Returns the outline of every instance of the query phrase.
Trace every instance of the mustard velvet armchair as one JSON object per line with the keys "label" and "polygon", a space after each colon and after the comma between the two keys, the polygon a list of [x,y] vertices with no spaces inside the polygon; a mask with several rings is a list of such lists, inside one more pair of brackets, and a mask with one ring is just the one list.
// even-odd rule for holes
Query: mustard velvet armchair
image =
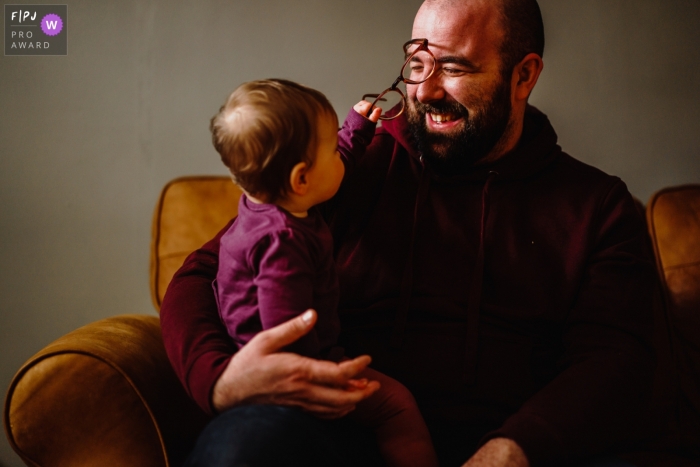
{"label": "mustard velvet armchair", "polygon": [[[170,366],[163,346],[158,318],[144,315],[123,315],[102,320],[83,327],[57,340],[39,352],[20,368],[9,388],[4,406],[4,425],[10,444],[28,466],[179,466],[208,418],[186,396]],[[657,346],[666,349],[670,367],[662,383],[672,395],[669,407],[671,432],[660,444],[633,458],[641,465],[696,465],[695,460],[700,459],[700,184],[664,189],[652,197],[646,208],[647,221],[660,277],[664,306],[657,318]],[[152,233],[150,282],[154,306],[159,309],[168,283],[187,255],[213,237],[236,213],[240,192],[227,177],[185,177],[170,182],[163,190],[155,210]]]}
{"label": "mustard velvet armchair", "polygon": [[[20,368],[10,385],[5,402],[4,425],[11,446],[28,466],[119,466],[148,467],[180,465],[207,420],[206,416],[187,396],[171,368],[163,345],[158,317],[143,315],[122,315],[101,320],[78,329],[52,343],[35,355]],[[164,187],[155,209],[152,226],[150,284],[154,307],[159,310],[167,285],[188,254],[209,240],[236,214],[240,192],[227,177],[187,177],[174,180]]]}
{"label": "mustard velvet armchair", "polygon": [[700,185],[688,185],[663,189],[652,196],[646,207],[647,223],[655,255],[661,285],[666,322],[657,324],[657,330],[665,330],[668,334],[673,365],[671,374],[672,404],[671,429],[666,451],[677,453],[685,458],[694,460],[692,465],[700,466]]}

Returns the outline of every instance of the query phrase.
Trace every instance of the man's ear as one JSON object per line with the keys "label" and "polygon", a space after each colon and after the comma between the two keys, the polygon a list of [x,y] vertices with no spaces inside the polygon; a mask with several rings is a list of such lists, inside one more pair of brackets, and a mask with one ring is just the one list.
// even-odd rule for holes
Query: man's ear
{"label": "man's ear", "polygon": [[540,74],[543,69],[543,63],[542,59],[538,54],[530,53],[523,58],[515,67],[513,73],[513,83],[514,97],[516,101],[527,100],[529,96],[536,84]]}
{"label": "man's ear", "polygon": [[306,174],[309,168],[306,162],[298,162],[292,169],[290,175],[290,184],[292,193],[298,195],[303,196],[307,193],[309,185],[306,179]]}

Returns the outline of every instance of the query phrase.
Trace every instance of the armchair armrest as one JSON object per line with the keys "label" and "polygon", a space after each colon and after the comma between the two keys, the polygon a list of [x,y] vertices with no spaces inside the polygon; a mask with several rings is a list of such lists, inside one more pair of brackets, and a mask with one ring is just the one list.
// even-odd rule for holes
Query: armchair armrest
{"label": "armchair armrest", "polygon": [[206,416],[187,396],[171,368],[163,346],[158,318],[150,316],[124,315],[95,322],[70,333],[49,345],[34,356],[18,371],[10,386],[5,403],[4,424],[10,444],[29,466],[65,465],[77,466],[92,465],[167,466],[180,464],[207,420]]}

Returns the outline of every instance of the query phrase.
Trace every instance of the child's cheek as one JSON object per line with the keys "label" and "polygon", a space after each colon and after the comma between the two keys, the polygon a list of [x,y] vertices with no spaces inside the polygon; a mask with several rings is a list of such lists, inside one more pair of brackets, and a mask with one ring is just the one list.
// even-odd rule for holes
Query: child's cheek
{"label": "child's cheek", "polygon": [[339,182],[338,183],[343,179],[345,172],[345,166],[341,159],[338,162],[338,178]]}

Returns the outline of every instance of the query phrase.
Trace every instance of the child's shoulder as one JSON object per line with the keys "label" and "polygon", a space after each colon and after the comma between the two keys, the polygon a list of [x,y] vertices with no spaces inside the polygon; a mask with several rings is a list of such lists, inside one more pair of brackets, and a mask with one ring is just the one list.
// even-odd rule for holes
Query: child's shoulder
{"label": "child's shoulder", "polygon": [[229,229],[222,237],[222,245],[237,245],[248,248],[261,243],[269,243],[279,239],[286,242],[304,242],[308,238],[316,236],[323,225],[323,221],[318,212],[313,207],[309,212],[309,218],[296,218],[278,206],[271,204],[254,204],[249,201],[240,205],[238,215],[235,221]]}
{"label": "child's shoulder", "polygon": [[239,216],[230,229],[222,236],[220,244],[220,258],[227,258],[241,265],[255,269],[263,261],[267,264],[275,263],[281,261],[285,264],[313,264],[320,253],[327,250],[332,252],[332,238],[317,234],[311,229],[301,227],[282,213],[268,213],[264,216],[256,216],[255,222],[250,222],[246,215]]}

